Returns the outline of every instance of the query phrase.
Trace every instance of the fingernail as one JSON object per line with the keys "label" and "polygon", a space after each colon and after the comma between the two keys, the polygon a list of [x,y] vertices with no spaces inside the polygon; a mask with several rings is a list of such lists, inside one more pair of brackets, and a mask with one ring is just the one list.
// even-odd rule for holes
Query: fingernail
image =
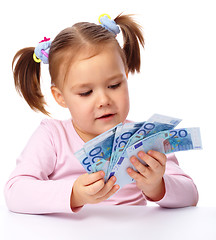
{"label": "fingernail", "polygon": [[117,190],[121,187],[119,185],[115,185],[115,189]]}
{"label": "fingernail", "polygon": [[112,178],[113,183],[114,182],[116,181],[116,177],[114,175]]}
{"label": "fingernail", "polygon": [[134,157],[132,157],[131,160],[132,163],[135,163],[136,162],[136,158]]}
{"label": "fingernail", "polygon": [[133,171],[131,170],[133,169],[129,168],[126,170],[130,173]]}
{"label": "fingernail", "polygon": [[141,152],[138,153],[138,155],[140,158],[144,157],[145,153],[141,151]]}
{"label": "fingernail", "polygon": [[100,173],[103,178],[105,175],[105,174],[102,170]]}

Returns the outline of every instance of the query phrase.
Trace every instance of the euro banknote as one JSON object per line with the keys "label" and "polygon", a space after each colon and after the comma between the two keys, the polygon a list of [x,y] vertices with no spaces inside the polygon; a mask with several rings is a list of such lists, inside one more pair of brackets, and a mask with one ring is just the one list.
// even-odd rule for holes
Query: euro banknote
{"label": "euro banknote", "polygon": [[125,149],[124,148],[128,141],[133,135],[143,124],[143,122],[137,122],[139,123],[133,122],[129,122],[117,128],[114,141],[113,148],[109,165],[109,167],[106,173],[105,178],[106,180],[108,176],[108,174],[112,168],[112,167],[115,163],[115,160],[116,158],[117,160],[119,152],[121,155],[121,149]]}
{"label": "euro banknote", "polygon": [[105,175],[107,176],[106,180],[111,177],[110,176],[111,170],[114,166],[120,157],[120,156],[124,154],[125,149],[137,142],[151,135],[161,131],[168,130],[175,128],[181,121],[181,119],[171,117],[163,115],[158,114],[154,114],[153,116],[149,118],[146,122],[143,122],[137,130],[138,131],[134,132],[125,142],[124,132],[120,135],[119,139],[117,146],[115,150],[112,154],[113,157],[111,159],[107,174]]}
{"label": "euro banknote", "polygon": [[114,138],[115,136],[116,129],[122,125],[121,123],[116,126],[100,135],[87,142],[84,146],[84,150],[88,158],[89,163],[91,164],[91,168],[92,172],[95,172],[101,170],[107,171],[109,163],[111,156]]}
{"label": "euro banknote", "polygon": [[129,167],[135,170],[129,159],[134,155],[145,165],[148,165],[144,161],[137,156],[138,152],[141,151],[147,152],[150,150],[154,150],[166,154],[179,151],[194,150],[202,149],[202,145],[201,141],[200,130],[199,128],[183,128],[181,129],[176,129],[165,131],[159,132],[144,139],[127,148],[126,152],[120,158],[116,165],[113,168],[110,177],[114,175],[116,176],[117,180],[116,184],[119,184],[121,188],[126,184],[130,183],[134,181],[127,173],[127,168]]}
{"label": "euro banknote", "polygon": [[84,144],[83,148],[76,152],[75,155],[85,169],[89,173],[96,172],[102,170],[105,172],[105,182],[112,176],[115,175],[117,179],[117,183],[121,187],[128,183],[135,181],[126,173],[128,167],[133,167],[129,160],[132,155],[136,155],[140,151],[156,150],[166,154],[171,152],[195,149],[202,149],[201,140],[199,128],[190,128],[174,129],[181,121],[181,119],[166,116],[158,114],[155,114],[144,122],[128,122],[123,124],[121,123],[116,126]]}
{"label": "euro banknote", "polygon": [[75,156],[79,161],[87,172],[90,173],[92,172],[92,167],[90,161],[89,161],[84,149],[85,148],[81,148],[79,151],[75,152],[74,156],[75,154]]}
{"label": "euro banknote", "polygon": [[89,173],[93,172],[98,171],[97,166],[96,164],[99,163],[101,169],[105,168],[107,166],[104,166],[106,162],[110,160],[110,158],[112,151],[112,146],[115,134],[116,129],[122,125],[122,122],[111,129],[85,143],[83,148],[76,152],[75,151],[75,156],[83,166],[85,170]]}
{"label": "euro banknote", "polygon": [[158,132],[172,129],[176,127],[182,120],[180,119],[167,116],[158,114],[154,114],[148,121],[144,123],[141,127],[130,139],[127,144],[126,148],[129,146],[133,145],[136,142],[149,136]]}

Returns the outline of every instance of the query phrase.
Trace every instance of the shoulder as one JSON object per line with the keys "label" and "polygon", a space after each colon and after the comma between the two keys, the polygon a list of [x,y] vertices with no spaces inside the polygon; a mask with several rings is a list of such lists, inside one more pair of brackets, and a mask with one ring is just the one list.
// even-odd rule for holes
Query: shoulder
{"label": "shoulder", "polygon": [[67,120],[47,119],[43,119],[40,124],[39,129],[38,127],[39,132],[45,135],[53,142],[54,142],[58,139],[67,138],[67,133],[70,132],[71,123],[71,119]]}
{"label": "shoulder", "polygon": [[46,133],[49,137],[49,138],[53,143],[53,144],[56,148],[59,146],[64,146],[65,149],[67,145],[71,148],[75,150],[80,148],[84,143],[82,139],[79,137],[74,128],[72,123],[72,119],[65,120],[49,119],[45,119],[41,122],[40,126]]}
{"label": "shoulder", "polygon": [[67,130],[68,127],[69,129],[69,124],[71,124],[71,119],[67,120],[48,119],[43,119],[40,124],[40,126],[48,131],[53,132],[59,132]]}

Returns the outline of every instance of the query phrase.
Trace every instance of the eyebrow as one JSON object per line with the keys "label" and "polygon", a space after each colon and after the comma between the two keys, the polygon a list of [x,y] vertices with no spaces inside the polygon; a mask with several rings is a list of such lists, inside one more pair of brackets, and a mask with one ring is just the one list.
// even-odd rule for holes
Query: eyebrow
{"label": "eyebrow", "polygon": [[125,75],[121,73],[119,74],[114,75],[106,80],[107,82],[112,80],[115,79],[123,78],[124,76]]}
{"label": "eyebrow", "polygon": [[85,83],[83,84],[78,84],[71,87],[71,90],[76,89],[83,88],[91,86],[91,84]]}
{"label": "eyebrow", "polygon": [[[76,89],[88,87],[91,87],[92,83],[85,83],[81,84],[77,84],[71,87],[71,90]],[[111,80],[122,78],[124,77],[124,74],[121,73],[119,74],[114,75],[107,79],[106,78],[106,82],[113,81]]]}

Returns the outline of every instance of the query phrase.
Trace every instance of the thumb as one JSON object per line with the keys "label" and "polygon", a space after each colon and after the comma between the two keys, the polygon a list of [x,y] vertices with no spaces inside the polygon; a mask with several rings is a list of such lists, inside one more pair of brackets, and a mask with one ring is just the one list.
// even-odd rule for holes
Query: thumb
{"label": "thumb", "polygon": [[92,174],[87,173],[83,175],[82,176],[82,184],[86,186],[87,186],[96,182],[99,180],[101,180],[105,175],[104,171],[98,171],[100,172],[90,173]]}

